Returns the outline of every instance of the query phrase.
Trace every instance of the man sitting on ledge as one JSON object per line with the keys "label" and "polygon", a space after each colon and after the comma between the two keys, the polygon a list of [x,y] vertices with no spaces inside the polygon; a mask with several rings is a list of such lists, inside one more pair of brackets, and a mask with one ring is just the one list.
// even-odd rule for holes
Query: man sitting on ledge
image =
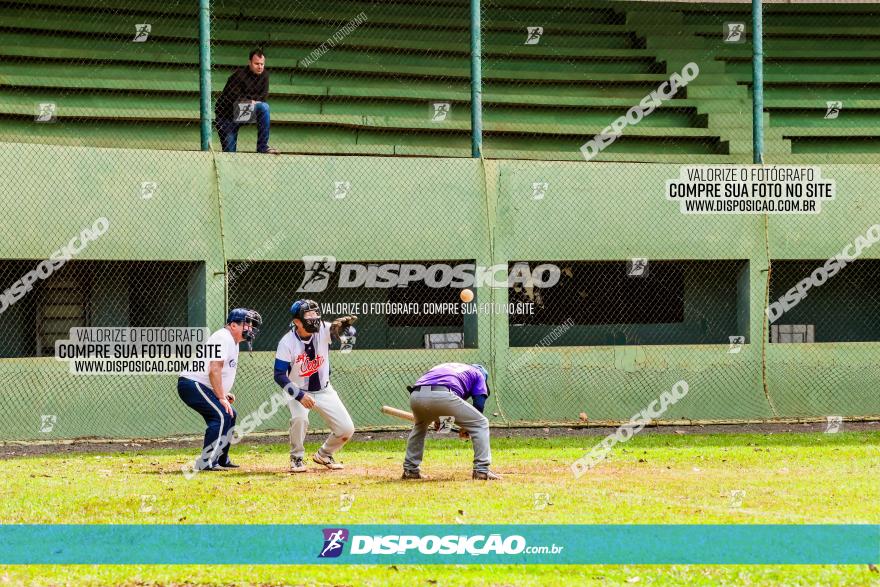
{"label": "man sitting on ledge", "polygon": [[270,110],[267,101],[269,90],[269,75],[265,68],[265,57],[261,49],[255,49],[250,52],[248,66],[236,69],[227,81],[225,86],[215,105],[215,123],[224,152],[236,152],[238,132],[241,125],[256,120],[258,133],[257,144],[257,152],[264,153],[278,154],[277,150],[268,145],[270,130]]}

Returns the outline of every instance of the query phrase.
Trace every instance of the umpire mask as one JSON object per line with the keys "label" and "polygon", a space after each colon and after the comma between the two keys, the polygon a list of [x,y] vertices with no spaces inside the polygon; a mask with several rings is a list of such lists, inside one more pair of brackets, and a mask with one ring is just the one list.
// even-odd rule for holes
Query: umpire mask
{"label": "umpire mask", "polygon": [[[262,324],[262,319],[260,314],[255,310],[244,308],[237,308],[230,311],[227,318],[227,324],[232,322],[241,323],[243,327],[242,336],[243,340],[247,343],[249,351],[252,351],[253,343],[257,335]],[[249,325],[250,329],[244,329],[244,325]]]}

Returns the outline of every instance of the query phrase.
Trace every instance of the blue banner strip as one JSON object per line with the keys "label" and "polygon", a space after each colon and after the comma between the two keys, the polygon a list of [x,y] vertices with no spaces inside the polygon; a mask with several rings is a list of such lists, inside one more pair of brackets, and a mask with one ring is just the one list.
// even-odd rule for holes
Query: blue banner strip
{"label": "blue banner strip", "polygon": [[880,525],[353,525],[332,527],[324,525],[0,525],[0,564],[488,564],[880,564]]}

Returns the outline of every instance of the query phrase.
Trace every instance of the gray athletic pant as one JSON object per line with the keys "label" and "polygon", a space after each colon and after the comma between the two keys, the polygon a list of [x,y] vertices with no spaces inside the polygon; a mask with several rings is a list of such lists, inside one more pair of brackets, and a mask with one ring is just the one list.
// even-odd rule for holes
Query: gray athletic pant
{"label": "gray athletic pant", "polygon": [[423,458],[425,437],[429,426],[440,416],[452,416],[459,427],[469,433],[473,445],[474,455],[474,470],[483,472],[488,471],[491,459],[489,427],[488,419],[470,404],[448,390],[416,390],[411,393],[410,398],[411,410],[415,418],[415,423],[409,436],[403,468],[410,471],[418,471]]}

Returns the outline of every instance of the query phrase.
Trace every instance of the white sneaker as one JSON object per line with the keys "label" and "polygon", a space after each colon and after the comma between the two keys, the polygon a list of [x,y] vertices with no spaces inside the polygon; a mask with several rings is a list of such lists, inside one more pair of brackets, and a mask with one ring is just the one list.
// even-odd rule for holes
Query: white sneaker
{"label": "white sneaker", "polygon": [[335,461],[332,456],[326,457],[322,456],[318,451],[312,457],[314,462],[318,464],[322,465],[332,470],[336,470],[343,469],[344,465]]}
{"label": "white sneaker", "polygon": [[291,457],[290,466],[290,471],[295,473],[306,472],[308,468],[304,465],[302,457]]}

